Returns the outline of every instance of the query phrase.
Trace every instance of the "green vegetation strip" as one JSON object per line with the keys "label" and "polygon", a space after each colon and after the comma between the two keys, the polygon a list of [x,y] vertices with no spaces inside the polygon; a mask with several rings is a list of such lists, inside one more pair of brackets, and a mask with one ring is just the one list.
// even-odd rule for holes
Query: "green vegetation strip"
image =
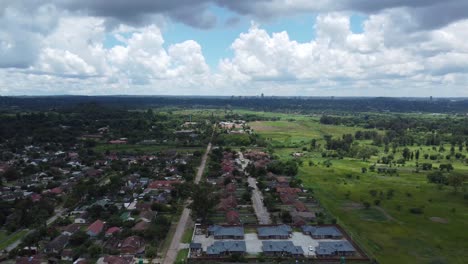
{"label": "green vegetation strip", "polygon": [[23,230],[7,235],[4,231],[0,232],[0,236],[1,240],[0,245],[0,250],[3,250],[11,244],[18,240],[18,239],[22,239],[28,232],[28,230]]}
{"label": "green vegetation strip", "polygon": [[189,249],[180,249],[178,253],[176,259],[175,264],[181,264],[186,263],[187,258],[189,251]]}

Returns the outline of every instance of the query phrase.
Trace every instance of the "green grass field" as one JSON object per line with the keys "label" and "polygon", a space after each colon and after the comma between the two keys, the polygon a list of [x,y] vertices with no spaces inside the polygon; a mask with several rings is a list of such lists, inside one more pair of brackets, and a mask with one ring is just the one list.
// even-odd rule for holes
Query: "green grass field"
{"label": "green grass field", "polygon": [[12,243],[19,239],[23,238],[28,232],[28,230],[23,230],[10,234],[8,234],[4,231],[0,231],[0,250],[2,250],[4,249]]}
{"label": "green grass field", "polygon": [[310,117],[306,119],[303,117],[295,121],[258,121],[249,123],[256,133],[258,133],[275,147],[296,147],[303,146],[310,143],[310,140],[314,138],[322,142],[323,136],[326,135],[340,136],[343,134],[353,134],[359,130],[364,131],[365,129],[355,127],[339,126],[329,125],[325,126],[320,124],[317,117]]}
{"label": "green grass field", "polygon": [[[368,168],[383,156],[389,155],[383,153],[383,147],[379,147],[380,154],[366,161],[349,158],[337,159],[322,158],[320,150],[305,153],[298,177],[303,180],[304,187],[311,187],[322,204],[366,251],[372,258],[376,258],[381,263],[465,263],[468,258],[468,200],[464,199],[462,190],[455,193],[451,187],[445,185],[441,190],[437,185],[427,182],[427,171],[415,172],[415,160],[409,161],[404,165],[397,165],[398,175],[390,176],[380,175],[375,172],[362,173],[361,168]],[[274,147],[274,153],[283,159],[291,158],[291,153],[301,150],[303,146],[308,147],[312,138],[321,139],[326,134],[338,137],[345,133],[352,133],[363,128],[321,125],[316,118],[310,118],[297,121],[252,122],[251,126]],[[428,162],[437,167],[442,163],[453,163],[456,173],[468,174],[468,166],[460,161],[453,159],[449,161],[443,159],[434,161],[426,160],[422,157],[424,153],[434,154],[439,152],[427,146],[418,147],[413,145],[410,150],[420,149],[421,155],[419,163]],[[410,213],[410,208],[422,208],[422,214]],[[401,158],[402,147],[398,147],[394,160]],[[326,160],[330,160],[332,164],[329,168],[322,164]],[[444,156],[450,152],[450,146],[446,145]],[[367,209],[362,205],[367,201],[371,206]],[[367,141],[359,141],[359,144],[371,144]],[[309,167],[309,161],[313,161],[313,165]],[[378,206],[374,203],[379,200]]]}

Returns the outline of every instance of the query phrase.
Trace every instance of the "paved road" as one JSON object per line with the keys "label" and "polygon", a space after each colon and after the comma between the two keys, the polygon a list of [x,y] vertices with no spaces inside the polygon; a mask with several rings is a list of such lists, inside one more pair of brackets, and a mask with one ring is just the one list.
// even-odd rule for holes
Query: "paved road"
{"label": "paved road", "polygon": [[267,209],[264,205],[263,200],[263,196],[261,192],[258,188],[255,179],[249,176],[247,180],[248,180],[249,186],[253,188],[252,193],[252,200],[255,213],[256,213],[259,224],[270,224],[271,222],[270,215]]}
{"label": "paved road", "polygon": [[[187,206],[192,201],[188,200],[185,204],[185,207],[180,218],[175,232],[169,248],[164,259],[163,264],[171,264],[175,262],[180,245],[180,242],[185,231],[189,220],[191,210]],[[208,155],[211,149],[211,143],[209,143],[206,150],[205,154],[203,156],[195,178],[195,184],[199,183],[203,175]]]}

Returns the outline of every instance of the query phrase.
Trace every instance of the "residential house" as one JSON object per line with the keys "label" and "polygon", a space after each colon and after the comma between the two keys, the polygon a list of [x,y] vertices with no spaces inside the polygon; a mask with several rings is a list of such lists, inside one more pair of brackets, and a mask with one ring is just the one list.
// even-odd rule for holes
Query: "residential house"
{"label": "residential house", "polygon": [[217,210],[227,211],[231,209],[235,209],[237,206],[237,201],[234,195],[231,195],[226,198],[222,199],[221,199],[219,204],[217,208],[219,209]]}
{"label": "residential house", "polygon": [[135,224],[132,228],[133,231],[143,231],[148,230],[151,224],[150,222],[143,221],[139,221],[139,222]]}
{"label": "residential house", "polygon": [[261,227],[257,228],[257,232],[259,240],[260,239],[288,239],[292,233],[292,229],[290,226],[286,225],[279,225],[277,226]]}
{"label": "residential house", "polygon": [[107,255],[109,256],[100,257],[96,263],[97,264],[134,264],[135,262],[133,256],[117,256]]}
{"label": "residential house", "polygon": [[308,211],[302,212],[298,211],[294,209],[290,211],[291,217],[298,216],[302,218],[307,221],[315,221],[316,219],[316,214],[313,212]]}
{"label": "residential house", "polygon": [[100,220],[97,220],[91,224],[88,228],[87,230],[87,234],[92,237],[96,237],[97,236],[103,231],[104,227],[104,222]]}
{"label": "residential house", "polygon": [[45,256],[39,255],[32,255],[34,256],[25,257],[21,257],[17,258],[15,263],[18,264],[47,264],[48,262]]}
{"label": "residential house", "polygon": [[246,251],[246,245],[245,241],[239,241],[236,240],[232,241],[215,241],[213,245],[209,246],[208,247],[206,253],[209,256],[216,257],[220,256],[227,255],[234,253],[243,255]]}
{"label": "residential house", "polygon": [[142,211],[139,216],[141,220],[149,223],[150,222],[154,219],[155,215],[155,213],[151,211],[147,210],[146,211]]}
{"label": "residential house", "polygon": [[225,192],[227,193],[231,193],[231,194],[236,192],[236,185],[234,183],[230,183],[226,185],[225,188]]}
{"label": "residential house", "polygon": [[84,224],[87,223],[88,215],[89,215],[85,210],[84,212],[79,215],[79,216],[74,219],[74,223],[80,224]]}
{"label": "residential house", "polygon": [[48,253],[53,253],[57,254],[61,252],[66,246],[67,245],[69,240],[69,236],[61,234],[48,243],[45,247],[44,252],[50,254]]}
{"label": "residential house", "polygon": [[292,205],[296,202],[298,198],[296,194],[285,193],[281,193],[279,194],[281,202],[286,205]]}
{"label": "residential house", "polygon": [[143,238],[138,236],[132,236],[128,237],[121,243],[120,248],[121,253],[125,254],[129,254],[133,255],[140,254],[144,253],[145,249],[145,242]]}
{"label": "residential house", "polygon": [[240,222],[240,217],[238,212],[233,210],[226,212],[226,220],[227,224],[232,225],[238,225],[242,222]]}
{"label": "residential house", "polygon": [[296,257],[305,255],[304,254],[304,252],[301,246],[295,246],[292,241],[262,241],[262,249],[263,253],[267,255],[284,256],[291,256]]}
{"label": "residential house", "polygon": [[236,227],[228,226],[226,227],[217,225],[213,225],[208,228],[208,235],[213,235],[215,239],[244,239],[244,228],[242,227]]}
{"label": "residential house", "polygon": [[319,242],[318,246],[315,248],[315,252],[317,256],[318,257],[322,257],[343,256],[351,256],[356,254],[356,251],[349,241],[327,241],[325,242]]}
{"label": "residential house", "polygon": [[309,222],[300,216],[296,215],[291,215],[292,217],[292,225],[298,227],[305,225]]}
{"label": "residential house", "polygon": [[55,195],[61,195],[63,192],[62,188],[58,187],[57,187],[50,189],[48,192]]}
{"label": "residential house", "polygon": [[305,205],[305,204],[300,201],[296,201],[294,202],[294,206],[296,210],[296,211],[301,212],[307,212],[308,210],[308,209]]}
{"label": "residential house", "polygon": [[79,258],[72,263],[74,264],[88,264],[89,262],[84,258]]}
{"label": "residential house", "polygon": [[194,255],[198,256],[201,255],[203,249],[202,248],[202,244],[200,243],[190,243],[189,247],[191,255],[193,256]]}
{"label": "residential house", "polygon": [[106,230],[105,235],[105,237],[109,237],[114,235],[115,234],[119,233],[122,230],[118,227],[113,226],[115,227],[110,227],[110,228]]}
{"label": "residential house", "polygon": [[173,185],[181,183],[180,181],[176,180],[156,180],[149,183],[147,189],[154,190],[171,190],[175,187]]}
{"label": "residential house", "polygon": [[33,202],[39,202],[42,198],[43,197],[39,194],[35,193],[32,193],[30,197]]}
{"label": "residential house", "polygon": [[73,261],[73,250],[71,249],[64,249],[61,254],[61,260],[66,261]]}
{"label": "residential house", "polygon": [[63,228],[62,233],[63,234],[69,236],[70,236],[79,231],[81,227],[81,225],[76,223],[72,223]]}
{"label": "residential house", "polygon": [[315,226],[311,226],[305,225],[307,226],[302,226],[302,230],[304,234],[309,235],[313,238],[316,239],[342,239],[343,235],[339,229],[334,226],[325,226],[321,227]]}

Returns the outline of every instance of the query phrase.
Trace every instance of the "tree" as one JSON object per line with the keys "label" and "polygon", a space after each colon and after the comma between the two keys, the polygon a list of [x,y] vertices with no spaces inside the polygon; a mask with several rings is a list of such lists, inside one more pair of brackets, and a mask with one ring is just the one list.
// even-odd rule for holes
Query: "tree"
{"label": "tree", "polygon": [[366,146],[353,146],[353,148],[351,151],[355,153],[354,157],[362,159],[364,161],[365,161],[371,157],[371,156],[379,154],[378,153],[378,149],[374,147],[364,145]]}
{"label": "tree", "polygon": [[415,159],[418,160],[419,160],[420,153],[418,149],[415,154]]}
{"label": "tree", "polygon": [[429,182],[439,184],[447,184],[447,178],[442,172],[438,171],[431,173],[427,175],[427,178]]}
{"label": "tree", "polygon": [[410,159],[411,153],[409,149],[410,148],[405,147],[403,150],[403,151],[402,155],[404,159],[408,161]]}
{"label": "tree", "polygon": [[19,178],[19,174],[17,170],[15,168],[11,167],[8,168],[8,169],[4,171],[3,176],[7,181],[13,181],[18,179]]}
{"label": "tree", "polygon": [[101,252],[101,247],[97,245],[93,245],[95,244],[92,245],[88,248],[88,252],[92,258],[94,258],[98,257]]}
{"label": "tree", "polygon": [[152,246],[147,246],[145,249],[145,254],[146,258],[148,258],[152,259],[152,258],[156,257],[156,252],[157,254],[156,248]]}
{"label": "tree", "polygon": [[463,185],[464,177],[461,175],[450,175],[447,180],[448,185],[452,186],[454,188],[454,192],[457,192],[459,187],[461,187]]}
{"label": "tree", "polygon": [[219,201],[219,199],[215,192],[214,186],[208,183],[204,182],[194,186],[191,196],[193,201],[190,207],[193,211],[193,217],[196,219],[201,218],[203,223],[207,218],[208,214],[212,211]]}
{"label": "tree", "polygon": [[70,237],[70,244],[76,246],[80,245],[85,243],[88,238],[88,235],[83,231],[79,231],[75,233]]}

